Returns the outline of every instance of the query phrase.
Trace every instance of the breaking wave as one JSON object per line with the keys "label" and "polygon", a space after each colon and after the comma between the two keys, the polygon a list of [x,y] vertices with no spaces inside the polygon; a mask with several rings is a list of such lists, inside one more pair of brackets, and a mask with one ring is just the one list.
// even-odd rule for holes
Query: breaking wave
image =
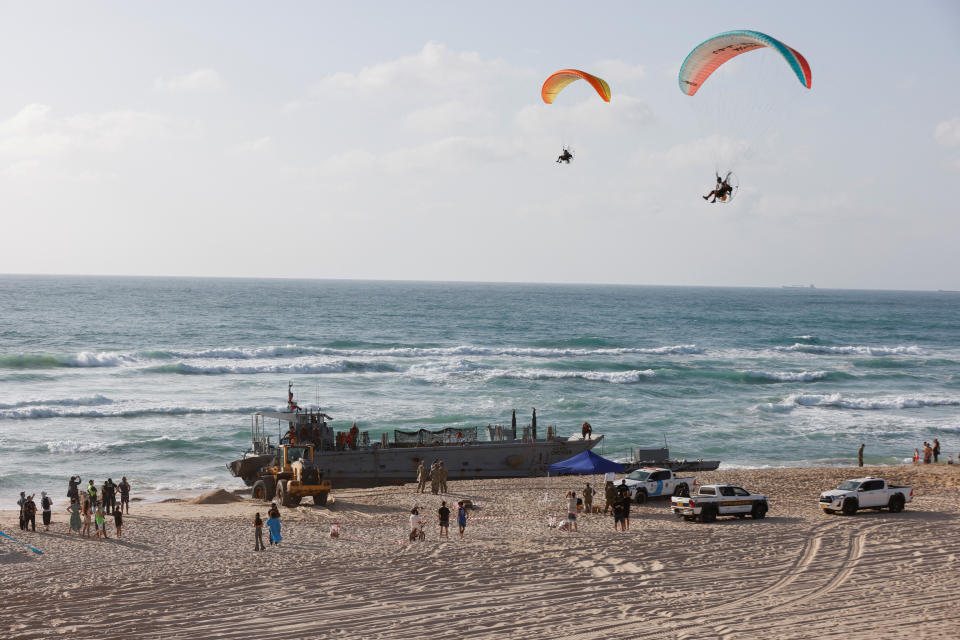
{"label": "breaking wave", "polygon": [[826,379],[830,374],[825,371],[778,372],[756,371],[747,371],[743,373],[747,378],[759,381],[780,382],[812,382]]}
{"label": "breaking wave", "polygon": [[590,371],[560,371],[541,369],[495,369],[484,372],[488,378],[493,378],[528,380],[579,379],[594,382],[601,382],[617,384],[634,384],[655,377],[656,373],[651,369],[614,372]]}
{"label": "breaking wave", "polygon": [[276,407],[233,407],[229,408],[189,407],[164,407],[123,409],[118,407],[114,410],[84,409],[74,409],[46,406],[31,406],[18,408],[0,409],[0,420],[38,419],[55,418],[122,418],[163,415],[172,416],[194,414],[230,414],[234,413],[247,414],[264,410],[276,410]]}
{"label": "breaking wave", "polygon": [[859,346],[826,346],[800,343],[787,347],[778,347],[777,350],[785,352],[798,352],[829,355],[862,355],[879,356],[902,355],[925,355],[924,351],[916,346],[877,347]]}
{"label": "breaking wave", "polygon": [[268,374],[272,373],[295,374],[366,373],[398,372],[398,368],[387,364],[340,361],[327,363],[301,363],[250,365],[211,365],[207,366],[190,364],[182,362],[172,364],[150,367],[143,371],[151,373],[170,373],[186,375],[252,374]]}
{"label": "breaking wave", "polygon": [[64,367],[69,368],[106,367],[120,366],[134,362],[138,359],[131,354],[115,352],[79,352],[79,353],[67,356],[35,354],[25,354],[0,356],[0,368],[25,369],[36,369]]}
{"label": "breaking wave", "polygon": [[0,403],[0,410],[13,409],[18,409],[26,407],[65,406],[88,406],[109,405],[114,401],[99,394],[89,397],[71,398],[47,400],[36,400],[16,402],[11,404]]}
{"label": "breaking wave", "polygon": [[867,398],[856,398],[846,397],[839,393],[833,394],[791,394],[778,403],[766,403],[757,405],[757,409],[774,412],[789,412],[798,407],[822,407],[859,410],[883,410],[912,409],[928,407],[960,406],[960,398],[954,398],[938,396],[894,396]]}

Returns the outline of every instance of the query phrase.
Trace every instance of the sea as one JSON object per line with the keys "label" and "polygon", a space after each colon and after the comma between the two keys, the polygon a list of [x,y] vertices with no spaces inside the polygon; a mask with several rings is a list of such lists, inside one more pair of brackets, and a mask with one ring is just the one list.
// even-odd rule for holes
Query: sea
{"label": "sea", "polygon": [[605,437],[598,453],[622,460],[632,448],[668,445],[674,458],[722,460],[722,468],[852,465],[863,442],[867,464],[899,464],[911,459],[915,446],[938,437],[945,455],[960,450],[960,294],[949,292],[827,290],[808,288],[734,288],[366,281],[0,275],[0,501],[11,509],[20,490],[63,497],[71,474],[98,481],[126,476],[137,494],[150,500],[185,492],[243,486],[224,466],[249,446],[252,412],[284,409],[289,382],[301,406],[323,409],[343,431],[355,422],[376,441],[385,432],[454,426],[509,424],[514,409],[522,426],[536,407],[539,431],[552,424],[560,434],[578,434],[584,420]]}

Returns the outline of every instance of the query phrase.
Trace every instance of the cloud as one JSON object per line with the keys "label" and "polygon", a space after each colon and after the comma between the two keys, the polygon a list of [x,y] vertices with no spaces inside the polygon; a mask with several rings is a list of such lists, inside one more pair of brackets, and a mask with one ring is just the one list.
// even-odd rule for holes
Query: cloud
{"label": "cloud", "polygon": [[624,82],[642,79],[646,74],[644,67],[640,65],[632,65],[621,60],[611,59],[599,61],[592,66],[590,72],[603,78],[611,85],[611,90],[615,93],[615,87],[617,82]]}
{"label": "cloud", "polygon": [[169,78],[159,77],[154,82],[154,90],[174,93],[191,92],[203,92],[220,90],[226,86],[224,81],[218,72],[211,68],[203,68],[189,73]]}
{"label": "cloud", "polygon": [[960,116],[941,122],[935,127],[934,136],[938,144],[946,148],[950,148],[960,146]]}
{"label": "cloud", "polygon": [[608,131],[624,127],[644,126],[653,123],[655,119],[652,109],[645,101],[629,96],[617,96],[609,103],[603,102],[599,97],[591,98],[579,103],[568,106],[555,103],[551,105],[539,104],[526,106],[516,114],[515,123],[524,133],[554,135],[559,131]]}
{"label": "cloud", "polygon": [[321,80],[317,88],[318,93],[329,94],[369,94],[384,91],[438,91],[447,96],[480,95],[493,83],[502,81],[503,77],[514,77],[530,75],[530,71],[514,67],[500,59],[486,59],[476,52],[451,50],[441,43],[429,41],[418,53],[366,67],[356,72],[337,72]]}
{"label": "cloud", "polygon": [[149,113],[126,110],[97,113],[85,113],[56,118],[50,105],[38,104],[28,104],[12,117],[0,123],[0,155],[16,160],[58,155],[77,150],[88,152],[113,152],[135,143],[168,135],[172,125],[166,117]]}
{"label": "cloud", "polygon": [[469,105],[459,101],[452,101],[419,109],[408,114],[404,120],[407,127],[412,130],[423,133],[429,133],[446,132],[470,128],[474,129],[491,125],[495,120],[494,114],[488,109],[481,106]]}
{"label": "cloud", "polygon": [[236,145],[233,149],[234,152],[240,154],[252,154],[260,152],[270,148],[273,144],[273,139],[270,135],[255,139],[244,141]]}

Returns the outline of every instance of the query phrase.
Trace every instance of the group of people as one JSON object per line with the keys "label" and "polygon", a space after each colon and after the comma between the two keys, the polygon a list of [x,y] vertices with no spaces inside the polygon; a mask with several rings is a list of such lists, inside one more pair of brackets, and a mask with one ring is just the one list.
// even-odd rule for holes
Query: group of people
{"label": "group of people", "polygon": [[255,551],[264,551],[265,547],[262,535],[264,524],[268,529],[269,542],[271,546],[278,545],[282,542],[280,515],[279,508],[275,502],[273,502],[268,512],[268,517],[266,521],[263,520],[260,513],[256,513],[254,520],[255,536]]}
{"label": "group of people", "polygon": [[[618,485],[608,480],[605,485],[605,505],[603,513],[612,512],[614,520],[614,529],[625,531],[629,530],[629,521],[631,501],[629,488],[624,480]],[[591,485],[587,482],[582,493],[582,498],[578,498],[574,491],[570,491],[566,494],[565,499],[567,510],[567,518],[558,525],[559,529],[567,531],[578,531],[577,520],[578,514],[582,512],[588,514],[593,513],[593,499],[595,492]]]}
{"label": "group of people", "polygon": [[[82,479],[78,476],[71,476],[68,485],[67,496],[69,503],[65,511],[70,513],[69,527],[71,532],[91,537],[91,526],[93,526],[97,538],[102,540],[110,538],[107,532],[107,515],[113,516],[116,537],[122,537],[123,517],[124,508],[129,515],[130,485],[126,478],[122,478],[120,483],[114,483],[110,477],[98,488],[92,479],[88,481],[88,485],[81,491],[80,486]],[[41,512],[44,531],[48,531],[52,520],[53,501],[46,491],[42,491],[39,509],[33,494],[27,496],[25,492],[21,492],[18,502],[20,517],[20,529],[36,532],[36,513]]]}
{"label": "group of people", "polygon": [[[416,505],[412,508],[409,520],[410,524],[409,541],[425,540],[424,525],[424,517],[421,513],[422,507]],[[451,511],[447,506],[446,501],[442,501],[437,513],[440,531],[439,538],[449,539],[449,523]],[[463,540],[467,522],[467,502],[462,500],[457,503],[457,521],[459,532],[459,537]]]}
{"label": "group of people", "polygon": [[418,493],[423,493],[428,480],[430,481],[431,491],[433,495],[447,493],[447,482],[448,472],[442,460],[434,460],[429,469],[426,468],[425,461],[421,459],[417,468]]}
{"label": "group of people", "polygon": [[[938,439],[934,438],[932,445],[924,440],[922,451],[923,451],[922,458],[924,464],[938,463],[941,452],[941,446]],[[921,455],[919,448],[915,448],[913,459],[913,464],[919,464]],[[952,465],[952,455],[950,461]]]}

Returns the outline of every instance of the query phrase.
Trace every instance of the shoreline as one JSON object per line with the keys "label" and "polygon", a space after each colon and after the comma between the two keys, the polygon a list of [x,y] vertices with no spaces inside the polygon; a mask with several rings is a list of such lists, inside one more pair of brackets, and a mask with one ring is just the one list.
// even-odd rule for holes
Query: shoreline
{"label": "shoreline", "polygon": [[[252,514],[265,514],[268,505],[248,499],[221,504],[133,503],[122,536],[103,542],[64,533],[69,518],[57,505],[52,533],[19,533],[13,511],[0,511],[2,530],[44,551],[42,557],[0,541],[0,562],[8,579],[0,583],[0,596],[10,603],[0,614],[0,626],[11,638],[210,638],[417,638],[456,631],[465,637],[598,638],[645,636],[651,638],[757,637],[805,638],[836,634],[846,638],[943,637],[960,581],[954,566],[960,554],[960,467],[942,464],[913,466],[738,470],[696,473],[698,483],[730,482],[770,497],[770,512],[765,520],[723,518],[712,524],[689,523],[672,516],[664,499],[632,506],[629,532],[614,532],[610,515],[580,515],[577,533],[547,528],[548,517],[564,513],[563,495],[589,481],[597,488],[600,475],[451,482],[447,496],[415,493],[416,484],[334,491],[332,505],[281,508],[284,542],[261,553],[253,552]],[[835,487],[841,480],[873,474],[913,486],[917,495],[904,513],[861,512],[854,516],[824,515],[816,502],[820,491]],[[469,497],[480,509],[470,512],[465,539],[438,540],[435,512],[440,503]],[[426,508],[426,541],[407,541],[409,509],[416,503]],[[897,626],[889,626],[889,602],[897,602]],[[340,523],[341,538],[329,538],[331,523]],[[857,602],[855,614],[846,612],[850,602]]]}

